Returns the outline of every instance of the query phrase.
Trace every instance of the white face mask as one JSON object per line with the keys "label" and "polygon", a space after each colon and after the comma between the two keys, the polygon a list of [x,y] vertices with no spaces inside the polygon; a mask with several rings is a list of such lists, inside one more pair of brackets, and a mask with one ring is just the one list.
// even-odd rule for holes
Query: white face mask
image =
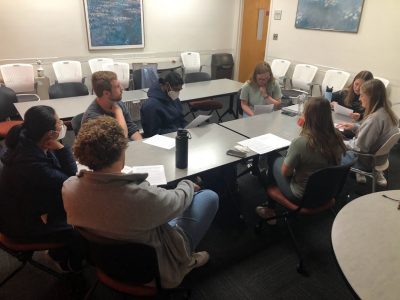
{"label": "white face mask", "polygon": [[175,100],[179,98],[179,90],[178,92],[176,91],[171,90],[168,92],[168,96],[173,100]]}
{"label": "white face mask", "polygon": [[61,129],[60,131],[57,139],[60,140],[64,138],[66,134],[67,128],[65,124],[62,124]]}

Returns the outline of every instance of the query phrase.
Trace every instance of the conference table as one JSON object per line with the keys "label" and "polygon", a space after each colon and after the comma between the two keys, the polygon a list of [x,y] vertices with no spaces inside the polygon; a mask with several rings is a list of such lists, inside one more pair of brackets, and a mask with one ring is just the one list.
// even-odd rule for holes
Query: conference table
{"label": "conference table", "polygon": [[[34,106],[42,105],[46,105],[52,107],[56,112],[61,119],[66,119],[71,118],[81,113],[85,112],[87,108],[92,102],[96,97],[95,95],[88,95],[82,96],[74,97],[35,101],[14,103],[14,105],[22,118],[24,117],[26,111],[30,108]],[[132,90],[130,91],[124,91],[122,95],[122,101],[129,103],[134,102],[139,102],[143,100],[147,99],[147,93],[141,90]]]}
{"label": "conference table", "polygon": [[[334,221],[332,229],[332,245],[338,263],[345,277],[357,295],[362,299],[399,299],[400,295],[400,212],[399,208],[400,190],[389,190],[365,195],[350,202],[339,212]],[[393,199],[384,198],[384,195]]]}
{"label": "conference table", "polygon": [[[240,141],[244,140],[244,137],[232,131],[226,129],[216,124],[209,124],[204,126],[188,129],[191,136],[188,143],[188,165],[187,169],[179,169],[175,167],[175,147],[171,149],[166,149],[147,144],[143,140],[130,142],[125,155],[125,164],[128,166],[164,165],[165,173],[168,184],[169,183],[212,169],[237,162],[242,159],[227,155],[226,151],[232,148]],[[164,136],[175,138],[176,133],[169,133]],[[247,155],[250,157],[258,154],[251,152]]]}

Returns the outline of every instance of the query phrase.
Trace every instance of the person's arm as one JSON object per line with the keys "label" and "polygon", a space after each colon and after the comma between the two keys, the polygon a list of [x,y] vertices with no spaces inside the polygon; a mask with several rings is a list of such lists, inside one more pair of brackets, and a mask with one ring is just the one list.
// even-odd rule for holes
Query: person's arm
{"label": "person's arm", "polygon": [[241,100],[241,107],[244,113],[245,113],[250,116],[253,116],[254,114],[253,110],[252,110],[248,104],[248,101],[246,100],[241,99],[240,102]]}
{"label": "person's arm", "polygon": [[65,174],[69,176],[73,176],[76,175],[77,171],[78,171],[76,162],[73,156],[73,154],[69,146],[63,146],[65,147],[53,151],[54,154],[57,158],[60,164],[62,170]]}
{"label": "person's arm", "polygon": [[[275,89],[276,89],[275,86],[270,87],[272,88],[271,94],[268,93],[267,88],[268,87],[260,87],[259,90],[261,95],[265,100],[267,104],[274,104],[275,106],[279,106],[281,103],[280,99],[281,97],[281,93],[276,92],[277,95],[280,94],[280,96],[277,100],[273,97]],[[279,90],[280,92],[280,87]],[[274,84],[273,82],[272,84]]]}
{"label": "person's arm", "polygon": [[296,167],[300,163],[301,159],[302,148],[305,147],[305,142],[304,138],[300,137],[293,140],[287,152],[287,154],[283,163],[281,169],[282,174],[286,177],[289,177],[293,175]]}
{"label": "person's arm", "polygon": [[157,134],[161,134],[161,129],[162,125],[160,117],[158,113],[157,112],[157,108],[149,101],[153,101],[150,99],[142,105],[141,110],[140,109],[142,126],[144,131],[144,135],[145,137],[149,137],[153,136]]}
{"label": "person's arm", "polygon": [[120,106],[116,103],[112,106],[111,110],[114,115],[115,118],[123,130],[125,137],[128,137],[128,129],[123,112]]}
{"label": "person's arm", "polygon": [[125,105],[122,101],[119,101],[118,104],[121,108],[123,113],[124,118],[127,128],[128,133],[128,137],[133,140],[139,140],[143,138],[139,132],[139,128],[133,121],[129,111]]}
{"label": "person's arm", "polygon": [[377,149],[377,142],[380,137],[381,133],[381,128],[380,124],[378,120],[371,115],[367,120],[366,119],[360,127],[359,126],[358,134],[355,141],[356,146],[361,152],[366,153],[371,153],[372,149]]}
{"label": "person's arm", "polygon": [[292,176],[294,172],[294,168],[292,168],[288,166],[284,163],[283,162],[281,169],[282,174],[286,177],[288,177]]}

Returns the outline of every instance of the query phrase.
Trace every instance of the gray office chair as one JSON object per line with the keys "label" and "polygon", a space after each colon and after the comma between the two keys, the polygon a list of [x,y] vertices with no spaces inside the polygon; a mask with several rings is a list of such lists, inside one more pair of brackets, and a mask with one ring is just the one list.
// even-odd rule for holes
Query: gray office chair
{"label": "gray office chair", "polygon": [[[189,108],[189,112],[185,114],[185,118],[188,114],[192,114],[193,118],[196,118],[195,112],[200,111],[207,111],[210,116],[215,110],[218,117],[218,122],[222,122],[221,116],[218,111],[218,109],[224,108],[221,102],[211,99],[202,99],[200,100],[189,101],[185,103],[187,103]],[[205,72],[193,72],[185,75],[185,83],[199,82],[204,81],[210,81],[211,79],[210,75]]]}
{"label": "gray office chair", "polygon": [[71,121],[71,125],[75,135],[76,136],[78,135],[81,125],[82,120],[84,113],[81,113],[73,117]]}

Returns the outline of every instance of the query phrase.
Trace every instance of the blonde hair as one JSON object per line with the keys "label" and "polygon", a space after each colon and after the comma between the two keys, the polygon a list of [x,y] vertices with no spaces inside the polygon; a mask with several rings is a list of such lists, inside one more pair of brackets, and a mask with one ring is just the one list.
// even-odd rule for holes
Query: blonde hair
{"label": "blonde hair", "polygon": [[267,83],[267,84],[275,80],[273,76],[272,70],[270,66],[267,62],[261,62],[256,65],[252,75],[249,80],[249,81],[251,85],[256,86],[257,84],[257,75],[269,73],[267,74],[270,74],[270,77]]}

